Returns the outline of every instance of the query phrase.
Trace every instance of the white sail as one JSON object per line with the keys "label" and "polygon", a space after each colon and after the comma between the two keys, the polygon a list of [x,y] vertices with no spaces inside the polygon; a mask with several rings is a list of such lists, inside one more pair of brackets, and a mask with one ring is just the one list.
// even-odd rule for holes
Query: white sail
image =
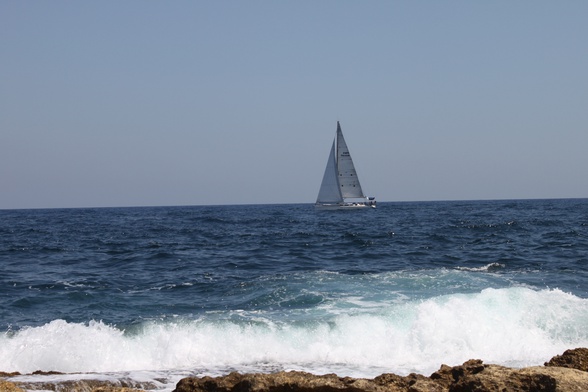
{"label": "white sail", "polygon": [[329,156],[316,203],[316,207],[333,208],[366,207],[370,206],[375,208],[375,199],[366,197],[363,193],[350,153],[342,133],[339,122],[337,122],[337,130]]}
{"label": "white sail", "polygon": [[332,146],[327,163],[317,200],[317,203],[329,204],[331,203],[335,204],[343,202],[343,198],[341,194],[338,178],[336,156],[335,152],[337,148],[336,147],[337,139],[335,139]]}
{"label": "white sail", "polygon": [[337,169],[339,177],[339,182],[341,194],[343,199],[350,198],[365,198],[350,154],[339,124],[338,122],[336,139],[337,141]]}

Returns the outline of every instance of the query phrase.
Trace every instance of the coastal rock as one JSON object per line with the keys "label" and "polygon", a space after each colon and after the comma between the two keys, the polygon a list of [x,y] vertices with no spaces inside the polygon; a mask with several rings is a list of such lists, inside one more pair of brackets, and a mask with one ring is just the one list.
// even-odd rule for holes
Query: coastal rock
{"label": "coastal rock", "polygon": [[0,379],[0,392],[26,392],[21,388],[19,387],[15,384],[11,382]]}
{"label": "coastal rock", "polygon": [[20,373],[18,372],[11,372],[11,373],[0,371],[0,378],[3,378],[12,377],[20,375]]}
{"label": "coastal rock", "polygon": [[566,350],[562,355],[558,355],[554,357],[548,362],[545,363],[545,365],[550,367],[554,366],[561,367],[571,368],[587,372],[588,370],[588,348],[575,348],[577,349]]}
{"label": "coastal rock", "polygon": [[549,367],[532,367],[520,369],[513,369],[495,365],[486,365],[484,370],[476,374],[465,375],[451,384],[447,390],[449,392],[468,392],[472,391],[481,392],[515,391],[526,392],[571,392],[588,391],[588,374],[579,370],[566,368]]}
{"label": "coastal rock", "polygon": [[401,376],[393,374],[383,374],[373,379],[339,377],[335,374],[319,375],[295,371],[270,374],[241,374],[234,372],[222,377],[191,377],[182,379],[176,386],[175,392],[573,392],[588,391],[588,373],[586,369],[588,349],[567,350],[562,356],[555,357],[544,367],[540,366],[517,369],[496,365],[488,365],[477,359],[470,360],[459,366],[452,367],[443,365],[429,377],[416,374]]}
{"label": "coastal rock", "polygon": [[[387,382],[376,384],[373,380],[359,379],[348,377],[341,378],[333,374],[329,374],[320,376],[304,372],[292,371],[290,372],[281,372],[270,374],[240,374],[235,372],[223,377],[205,377],[199,378],[191,377],[180,380],[176,387],[175,392],[258,392],[266,391],[281,392],[303,391],[326,392],[333,392],[337,391],[346,392],[374,392],[395,391],[387,387]],[[392,383],[402,379],[394,377]]]}
{"label": "coastal rock", "polygon": [[[472,359],[458,366],[443,365],[429,377],[417,374],[402,376],[386,373],[372,379],[345,377],[340,377],[334,374],[318,375],[299,371],[281,372],[270,374],[242,374],[234,372],[222,377],[190,377],[180,380],[176,386],[175,392],[573,392],[588,391],[588,348],[578,348],[554,357],[543,366],[515,369],[497,365],[485,364],[480,359]],[[57,381],[45,382],[12,382],[0,378],[0,392],[23,392],[27,390],[73,391],[80,392],[132,392],[157,389],[157,385],[150,383],[138,383],[131,380],[123,379],[113,382],[98,380]],[[1,377],[11,378],[18,375],[18,373],[0,373]]]}
{"label": "coastal rock", "polygon": [[[18,372],[7,373],[0,371],[0,392],[20,392],[37,390],[41,390],[71,392],[144,392],[145,389],[149,390],[156,389],[156,385],[150,382],[138,382],[128,379],[120,379],[115,382],[103,380],[82,379],[84,380],[45,381],[11,382],[1,378],[15,377],[22,374]],[[53,371],[42,371],[38,370],[30,374],[38,376],[47,376],[64,375],[65,373]]]}
{"label": "coastal rock", "polygon": [[[13,390],[7,389],[6,392],[27,391],[41,390],[46,391],[69,392],[143,392],[147,389],[156,389],[155,385],[150,383],[138,385],[137,383],[129,383],[133,385],[123,385],[126,383],[116,383],[100,380],[70,380],[66,381],[29,382],[11,383],[19,389]],[[0,392],[5,392],[5,391],[0,384]]]}

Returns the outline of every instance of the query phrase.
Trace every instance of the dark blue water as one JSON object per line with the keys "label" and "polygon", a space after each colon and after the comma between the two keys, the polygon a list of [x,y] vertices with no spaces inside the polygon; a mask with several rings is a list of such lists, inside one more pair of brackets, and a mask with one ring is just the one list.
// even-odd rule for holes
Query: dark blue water
{"label": "dark blue water", "polygon": [[457,364],[472,357],[509,365],[539,364],[564,350],[588,343],[588,199],[549,200],[381,203],[375,211],[315,211],[312,205],[279,205],[23,210],[0,210],[0,328],[0,370],[27,372],[41,369],[69,372],[114,372],[151,371],[171,377],[187,372],[210,375],[231,370],[259,371],[293,369],[371,377],[385,371],[400,373],[435,371],[441,363]]}

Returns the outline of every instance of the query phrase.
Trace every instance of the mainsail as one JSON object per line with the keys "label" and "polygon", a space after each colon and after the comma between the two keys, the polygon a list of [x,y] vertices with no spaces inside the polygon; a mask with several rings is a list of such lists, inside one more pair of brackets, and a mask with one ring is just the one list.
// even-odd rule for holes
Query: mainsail
{"label": "mainsail", "polygon": [[341,193],[343,199],[350,198],[365,198],[350,154],[338,121],[337,126],[336,141],[337,139],[337,168],[339,176],[339,182]]}

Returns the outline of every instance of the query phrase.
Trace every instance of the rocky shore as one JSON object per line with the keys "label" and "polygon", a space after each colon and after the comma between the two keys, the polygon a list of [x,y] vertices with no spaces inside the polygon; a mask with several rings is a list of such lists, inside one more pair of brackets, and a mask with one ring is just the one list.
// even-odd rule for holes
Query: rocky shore
{"label": "rocky shore", "polygon": [[[220,377],[187,377],[178,382],[174,392],[371,392],[573,392],[588,391],[588,348],[579,348],[567,351],[540,366],[518,369],[484,363],[478,359],[470,360],[459,366],[452,367],[445,365],[428,377],[416,374],[401,376],[393,374],[383,374],[373,379],[341,377],[334,374],[318,375],[296,371],[267,374],[245,374],[233,373]],[[18,392],[38,389],[59,391],[94,392],[127,392],[143,390],[150,390],[149,386],[127,386],[98,384],[90,380],[78,382],[74,385],[25,385],[3,380],[16,374],[0,373],[0,392]]]}

